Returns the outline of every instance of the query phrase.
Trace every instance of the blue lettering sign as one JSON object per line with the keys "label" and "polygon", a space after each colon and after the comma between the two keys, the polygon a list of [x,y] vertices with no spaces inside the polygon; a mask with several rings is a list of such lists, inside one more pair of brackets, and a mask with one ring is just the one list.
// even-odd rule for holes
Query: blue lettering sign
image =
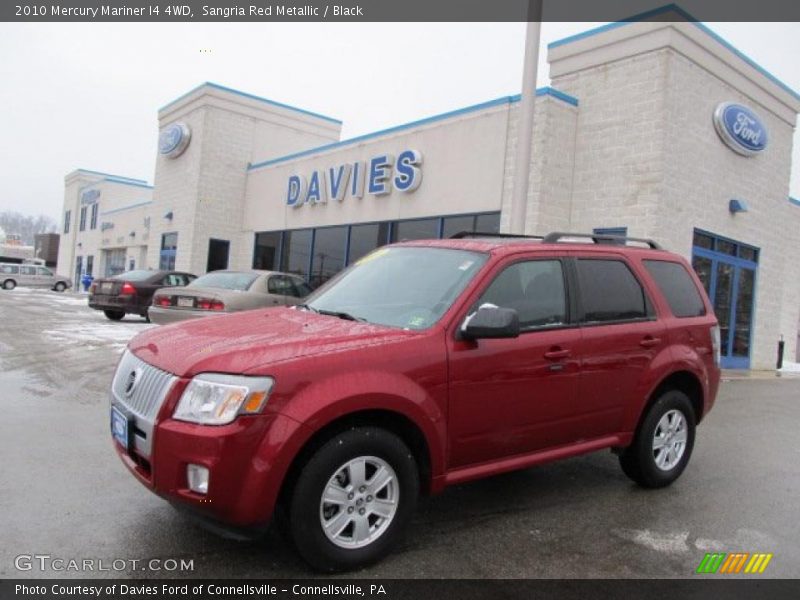
{"label": "blue lettering sign", "polygon": [[389,186],[387,183],[390,177],[390,171],[393,160],[392,155],[380,155],[370,159],[370,169],[369,174],[368,193],[376,195],[384,195],[390,192]]}
{"label": "blue lettering sign", "polygon": [[325,203],[327,200],[324,172],[314,171],[309,181],[308,190],[306,198],[306,201],[313,204]]}
{"label": "blue lettering sign", "polygon": [[289,179],[288,183],[287,200],[287,205],[291,206],[298,207],[305,202],[305,193],[307,188],[305,179],[303,176],[293,175]]}
{"label": "blue lettering sign", "polygon": [[329,183],[330,198],[339,202],[343,201],[347,187],[347,183],[352,167],[348,163],[340,166],[337,168],[331,167],[328,171],[329,175],[328,179]]}
{"label": "blue lettering sign", "polygon": [[359,161],[331,166],[325,169],[312,171],[308,183],[303,175],[293,175],[289,177],[286,200],[286,204],[296,208],[306,203],[316,204],[327,203],[329,198],[341,203],[348,194],[354,198],[363,198],[365,190],[370,194],[378,196],[390,194],[393,189],[403,193],[410,193],[417,189],[421,183],[423,158],[421,153],[412,149],[406,149],[398,155],[397,160],[390,154],[377,155],[366,161]]}
{"label": "blue lettering sign", "polygon": [[421,183],[422,177],[421,170],[419,166],[422,162],[422,157],[420,153],[414,150],[406,150],[398,156],[396,167],[396,174],[394,178],[394,186],[398,191],[405,192],[410,192],[416,190]]}

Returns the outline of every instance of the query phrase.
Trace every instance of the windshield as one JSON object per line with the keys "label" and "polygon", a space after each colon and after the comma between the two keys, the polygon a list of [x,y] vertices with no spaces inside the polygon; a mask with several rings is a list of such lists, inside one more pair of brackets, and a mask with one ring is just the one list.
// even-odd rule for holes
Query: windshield
{"label": "windshield", "polygon": [[360,260],[333,281],[316,292],[307,304],[312,310],[347,314],[372,323],[415,330],[428,328],[439,320],[486,261],[489,256],[475,252],[441,248],[421,247],[393,247],[378,249]]}
{"label": "windshield", "polygon": [[201,276],[189,283],[187,287],[207,287],[243,291],[247,290],[253,282],[259,275],[252,273],[230,272],[212,272]]}
{"label": "windshield", "polygon": [[114,276],[113,278],[122,280],[133,281],[142,281],[154,275],[155,272],[151,270],[132,270]]}

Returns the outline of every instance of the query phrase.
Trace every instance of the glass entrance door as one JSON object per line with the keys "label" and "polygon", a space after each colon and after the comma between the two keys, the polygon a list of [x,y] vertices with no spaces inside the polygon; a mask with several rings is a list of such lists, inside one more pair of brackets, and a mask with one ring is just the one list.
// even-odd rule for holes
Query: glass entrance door
{"label": "glass entrance door", "polygon": [[721,349],[721,362],[723,368],[746,369],[750,367],[750,351],[752,343],[752,327],[758,252],[756,248],[704,232],[695,231],[692,263],[708,294],[720,325]]}

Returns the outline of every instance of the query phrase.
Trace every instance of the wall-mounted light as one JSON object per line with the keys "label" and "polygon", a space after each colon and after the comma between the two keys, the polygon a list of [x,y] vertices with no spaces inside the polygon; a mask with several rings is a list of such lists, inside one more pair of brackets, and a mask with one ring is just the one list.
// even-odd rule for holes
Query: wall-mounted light
{"label": "wall-mounted light", "polygon": [[129,234],[130,237],[134,237],[136,236],[136,232],[135,231],[131,231]]}
{"label": "wall-mounted light", "polygon": [[738,199],[731,199],[729,202],[729,212],[734,215],[741,212],[748,212],[748,208],[747,204],[743,201]]}
{"label": "wall-mounted light", "polygon": [[173,215],[174,216],[172,211],[168,211],[164,216],[164,218],[171,221],[173,219]]}
{"label": "wall-mounted light", "polygon": [[82,242],[78,242],[77,245],[78,248],[82,248]]}

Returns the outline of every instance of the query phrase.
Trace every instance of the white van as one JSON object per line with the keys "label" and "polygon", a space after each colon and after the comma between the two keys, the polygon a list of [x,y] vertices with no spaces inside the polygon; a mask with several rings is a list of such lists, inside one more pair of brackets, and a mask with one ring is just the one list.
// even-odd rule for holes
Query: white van
{"label": "white van", "polygon": [[61,292],[72,286],[72,281],[68,278],[56,274],[47,267],[26,264],[4,263],[0,263],[0,287],[5,290],[12,290],[18,285],[28,287],[38,287],[50,289]]}

